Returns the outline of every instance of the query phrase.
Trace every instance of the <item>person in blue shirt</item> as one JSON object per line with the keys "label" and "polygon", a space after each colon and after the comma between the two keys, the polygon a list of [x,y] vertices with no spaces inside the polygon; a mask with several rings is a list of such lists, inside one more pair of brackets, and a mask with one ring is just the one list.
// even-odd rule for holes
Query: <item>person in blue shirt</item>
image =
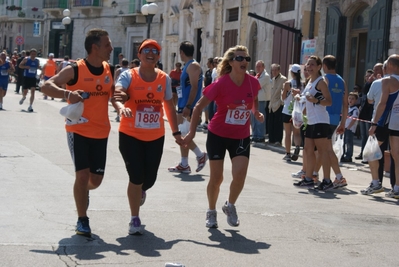
{"label": "person in blue shirt", "polygon": [[[180,86],[176,87],[176,91],[178,96],[178,102],[177,104],[178,108],[177,115],[178,123],[180,124],[179,128],[183,128],[184,120],[190,121],[191,115],[194,107],[201,96],[203,81],[203,74],[202,69],[198,62],[193,59],[194,51],[194,45],[187,41],[185,41],[180,44],[180,57],[185,64],[180,77]],[[196,172],[201,171],[205,165],[208,158],[207,153],[201,151],[195,143],[192,140],[187,147],[180,146],[181,154],[181,160],[178,165],[168,168],[169,172],[187,173],[185,174],[191,173],[191,169],[188,163],[188,158],[189,150],[192,150],[196,154],[197,164]],[[187,132],[182,131],[182,135],[186,135],[189,129],[185,129]]]}
{"label": "person in blue shirt", "polygon": [[13,64],[11,64],[11,62],[7,60],[7,56],[5,52],[1,52],[0,55],[0,110],[3,110],[3,99],[5,96],[7,91],[9,80],[9,76],[10,72],[14,72],[15,70]]}
{"label": "person in blue shirt", "polygon": [[40,63],[38,59],[36,57],[37,51],[33,47],[30,51],[30,56],[23,59],[19,66],[19,68],[24,69],[24,80],[22,98],[19,102],[20,105],[22,105],[25,99],[29,88],[31,93],[30,98],[30,104],[28,108],[28,112],[33,112],[32,104],[33,104],[35,96],[36,84],[36,77],[37,69],[40,68]]}

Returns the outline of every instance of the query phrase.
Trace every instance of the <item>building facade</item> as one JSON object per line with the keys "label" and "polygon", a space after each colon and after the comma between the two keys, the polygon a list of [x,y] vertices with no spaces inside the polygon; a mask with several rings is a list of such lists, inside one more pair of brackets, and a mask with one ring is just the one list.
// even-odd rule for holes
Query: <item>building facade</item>
{"label": "building facade", "polygon": [[[42,48],[45,55],[51,51],[58,57],[68,55],[75,59],[85,57],[84,41],[87,31],[95,27],[103,28],[109,32],[114,48],[111,63],[117,63],[117,57],[120,52],[129,60],[136,58],[138,45],[147,37],[147,22],[141,11],[141,6],[149,2],[156,2],[158,10],[150,25],[150,37],[158,41],[162,46],[161,60],[165,71],[169,72],[177,61],[182,61],[179,57],[179,44],[186,39],[195,45],[195,58],[205,70],[207,58],[221,56],[229,47],[239,44],[247,46],[252,60],[250,68],[254,68],[256,60],[263,59],[269,71],[271,63],[279,63],[283,74],[287,74],[290,64],[295,63],[304,64],[309,54],[315,54],[321,57],[326,54],[336,55],[338,62],[338,71],[346,80],[351,89],[355,83],[362,85],[365,70],[372,67],[376,62],[382,62],[389,54],[398,53],[399,43],[399,1],[388,0],[205,0],[30,0],[0,0],[0,47]],[[69,25],[62,25],[64,9],[69,9],[71,21]],[[19,46],[15,43],[18,36],[24,37],[24,43]],[[39,36],[33,33],[38,23],[40,24]],[[19,11],[26,13],[23,18]],[[22,8],[15,11],[15,6]]]}
{"label": "building facade", "polygon": [[42,0],[0,0],[0,46],[1,50],[5,49],[9,52],[12,52],[16,47],[19,51],[26,48],[26,49],[35,48],[39,50],[43,48],[43,27],[42,29],[45,14],[43,12],[41,8],[42,4]]}

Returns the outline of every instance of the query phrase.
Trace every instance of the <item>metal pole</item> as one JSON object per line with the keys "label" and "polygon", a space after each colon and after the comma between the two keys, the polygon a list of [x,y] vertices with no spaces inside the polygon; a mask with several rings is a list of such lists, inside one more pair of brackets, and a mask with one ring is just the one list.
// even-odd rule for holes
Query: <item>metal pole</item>
{"label": "metal pole", "polygon": [[146,14],[147,23],[148,23],[147,27],[148,25],[147,32],[147,39],[151,38],[150,37],[150,26],[152,22],[152,20],[154,16],[153,14],[148,14],[147,16]]}
{"label": "metal pole", "polygon": [[312,0],[311,7],[310,19],[309,30],[309,39],[314,39],[314,34],[315,18],[315,14],[316,0]]}

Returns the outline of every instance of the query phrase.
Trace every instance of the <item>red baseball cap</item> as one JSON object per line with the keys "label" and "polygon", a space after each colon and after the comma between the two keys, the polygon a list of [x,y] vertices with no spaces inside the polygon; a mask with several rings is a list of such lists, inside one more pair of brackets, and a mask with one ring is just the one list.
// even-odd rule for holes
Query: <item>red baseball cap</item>
{"label": "red baseball cap", "polygon": [[158,42],[152,39],[148,39],[144,40],[140,46],[138,52],[139,50],[139,54],[141,51],[143,47],[144,49],[144,47],[149,45],[153,45],[160,51],[161,51],[161,47],[158,43]]}

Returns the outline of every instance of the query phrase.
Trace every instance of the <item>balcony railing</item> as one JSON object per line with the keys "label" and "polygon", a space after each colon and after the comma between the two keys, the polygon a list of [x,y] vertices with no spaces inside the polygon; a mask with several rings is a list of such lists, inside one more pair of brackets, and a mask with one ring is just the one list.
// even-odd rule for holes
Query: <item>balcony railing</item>
{"label": "balcony railing", "polygon": [[102,7],[103,5],[102,0],[73,0],[73,6],[76,7]]}
{"label": "balcony railing", "polygon": [[59,8],[60,9],[64,9],[68,8],[68,0],[44,0],[43,3],[43,8],[46,9],[55,9]]}

